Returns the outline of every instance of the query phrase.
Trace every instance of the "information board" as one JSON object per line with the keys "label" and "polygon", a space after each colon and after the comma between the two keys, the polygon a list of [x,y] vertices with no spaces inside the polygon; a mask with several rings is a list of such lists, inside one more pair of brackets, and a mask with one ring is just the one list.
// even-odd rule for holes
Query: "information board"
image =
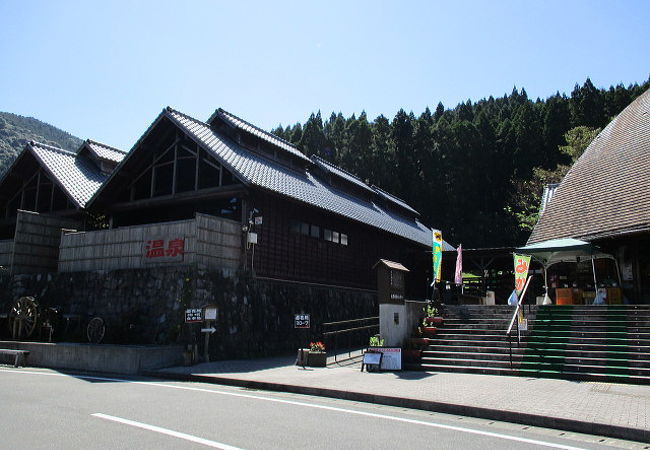
{"label": "information board", "polygon": [[185,323],[189,323],[202,322],[203,318],[202,309],[200,308],[191,308],[185,310]]}
{"label": "information board", "polygon": [[401,348],[397,347],[372,347],[372,351],[381,352],[383,355],[380,368],[383,370],[402,370],[401,365]]}
{"label": "information board", "polygon": [[294,327],[297,328],[310,328],[310,315],[308,314],[296,314],[295,316],[294,323]]}

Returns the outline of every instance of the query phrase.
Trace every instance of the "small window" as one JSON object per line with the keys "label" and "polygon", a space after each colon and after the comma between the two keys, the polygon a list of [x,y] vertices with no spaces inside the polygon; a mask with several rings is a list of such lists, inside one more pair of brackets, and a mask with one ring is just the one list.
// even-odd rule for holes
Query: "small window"
{"label": "small window", "polygon": [[300,233],[304,235],[309,236],[309,224],[305,223],[300,223]]}
{"label": "small window", "polygon": [[340,241],[341,245],[347,246],[348,244],[348,236],[345,234],[341,233],[340,236]]}
{"label": "small window", "polygon": [[293,233],[297,234],[300,233],[300,222],[296,221],[291,221],[290,226],[290,232]]}
{"label": "small window", "polygon": [[320,227],[315,225],[311,225],[310,229],[310,233],[311,237],[315,238],[319,238],[320,236]]}
{"label": "small window", "polygon": [[339,243],[339,233],[335,231],[333,231],[332,234],[332,242],[337,243]]}
{"label": "small window", "polygon": [[332,231],[328,229],[324,229],[323,238],[326,241],[332,241]]}

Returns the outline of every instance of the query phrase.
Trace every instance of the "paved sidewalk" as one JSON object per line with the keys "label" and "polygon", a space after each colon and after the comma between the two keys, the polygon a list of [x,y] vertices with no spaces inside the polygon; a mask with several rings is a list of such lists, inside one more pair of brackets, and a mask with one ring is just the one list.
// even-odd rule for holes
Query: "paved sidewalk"
{"label": "paved sidewalk", "polygon": [[197,381],[324,396],[478,417],[599,435],[650,443],[650,386],[518,377],[412,371],[370,373],[360,371],[360,363],[345,366],[336,364],[323,368],[302,368],[294,365],[292,356],[251,360],[234,360],[200,364],[188,367],[176,367],[150,372],[146,375],[182,380]]}

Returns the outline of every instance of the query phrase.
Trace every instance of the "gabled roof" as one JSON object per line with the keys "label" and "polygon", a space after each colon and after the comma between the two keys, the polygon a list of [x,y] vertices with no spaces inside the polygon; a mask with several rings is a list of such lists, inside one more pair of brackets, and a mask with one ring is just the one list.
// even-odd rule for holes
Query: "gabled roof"
{"label": "gabled roof", "polygon": [[553,239],[570,237],[590,240],[650,230],[650,89],[640,96],[621,112],[593,141],[563,179],[541,216],[528,241],[529,244]]}
{"label": "gabled roof", "polygon": [[299,149],[287,141],[261,129],[238,117],[220,108],[218,108],[207,121],[207,124],[214,125],[215,120],[220,119],[225,123],[235,128],[242,130],[255,136],[292,155],[306,162],[310,162],[310,159],[303,154]]}
{"label": "gabled roof", "polygon": [[376,193],[374,190],[357,177],[335,165],[316,155],[313,155],[311,159],[316,165],[325,171],[354,185],[363,189],[367,191],[372,194]]}
{"label": "gabled roof", "polygon": [[90,139],[86,139],[77,152],[78,154],[82,149],[87,148],[96,158],[109,161],[116,163],[121,162],[127,152]]}
{"label": "gabled roof", "polygon": [[389,193],[374,185],[372,185],[372,189],[380,196],[386,200],[399,207],[407,211],[416,216],[420,216],[419,212],[418,212],[411,207],[403,200]]}
{"label": "gabled roof", "polygon": [[86,158],[81,158],[75,153],[56,147],[31,141],[25,147],[24,152],[30,152],[51,176],[54,182],[58,184],[76,206],[84,208],[90,199],[106,179],[95,165]]}
{"label": "gabled roof", "polygon": [[[359,198],[321,181],[307,170],[294,169],[250,151],[239,145],[233,140],[221,134],[207,124],[170,108],[165,108],[138,142],[142,142],[156,127],[166,117],[201,147],[212,155],[244,185],[256,187],[336,214],[427,246],[431,245],[431,230],[416,220],[383,208],[371,201]],[[129,152],[109,179],[97,192],[91,200],[95,201],[133,155],[138,152],[136,143],[133,151]]]}

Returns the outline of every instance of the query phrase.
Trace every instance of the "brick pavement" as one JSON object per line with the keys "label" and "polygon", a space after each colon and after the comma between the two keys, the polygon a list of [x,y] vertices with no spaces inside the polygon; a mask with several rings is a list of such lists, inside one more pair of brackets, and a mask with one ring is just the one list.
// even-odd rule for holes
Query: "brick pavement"
{"label": "brick pavement", "polygon": [[357,400],[443,412],[607,436],[650,443],[650,386],[642,386],[610,383],[438,372],[361,372],[359,363],[348,365],[329,364],[327,368],[303,368],[293,365],[294,357],[282,357],[251,360],[224,361],[164,369],[148,374],[167,378],[208,382]]}

